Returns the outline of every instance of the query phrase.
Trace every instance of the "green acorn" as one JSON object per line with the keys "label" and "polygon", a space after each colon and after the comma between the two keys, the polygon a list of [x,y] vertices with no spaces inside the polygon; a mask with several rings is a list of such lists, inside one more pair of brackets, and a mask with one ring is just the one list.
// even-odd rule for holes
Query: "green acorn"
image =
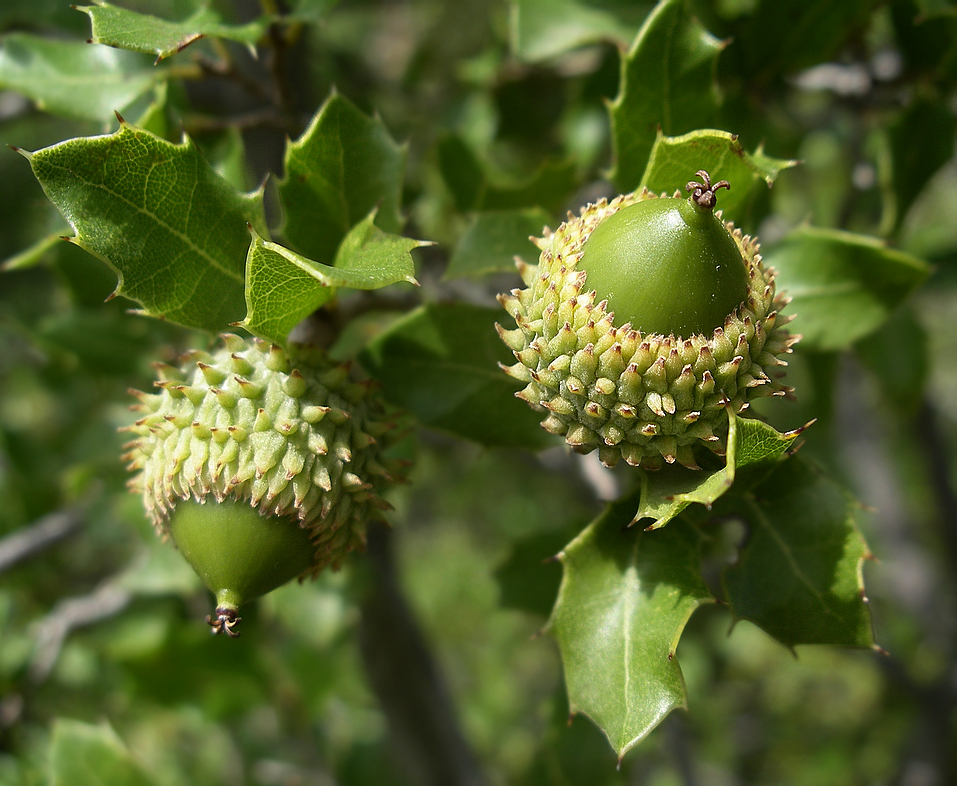
{"label": "green acorn", "polygon": [[217,599],[216,613],[208,619],[214,631],[236,636],[239,606],[297,577],[314,576],[327,567],[338,568],[348,552],[365,547],[367,523],[390,507],[380,494],[396,478],[398,466],[381,455],[393,432],[370,383],[353,381],[348,367],[332,365],[320,352],[296,346],[288,351],[265,342],[225,334],[222,348],[212,353],[193,351],[184,356],[181,368],[158,363],[160,393],[132,392],[140,402],[131,409],[143,414],[128,430],[137,436],[128,445],[129,469],[137,473],[129,486],[142,495],[147,514],[161,536],[172,539]]}
{"label": "green acorn", "polygon": [[526,287],[498,297],[518,326],[515,330],[497,329],[518,360],[505,371],[527,386],[515,395],[548,414],[542,425],[582,454],[598,450],[602,463],[613,467],[621,458],[631,465],[653,470],[675,462],[696,470],[701,449],[720,456],[726,452],[729,416],[744,411],[755,398],[790,392],[780,380],[784,356],[798,339],[783,328],[792,319],[779,313],[788,301],[775,291],[774,271],[763,267],[757,240],[744,235],[714,212],[716,190],[731,187],[725,180],[713,184],[707,172],[698,170],[702,182],[687,183],[690,198],[657,196],[645,190],[589,205],[542,239],[531,238],[542,251],[538,266],[517,263]]}

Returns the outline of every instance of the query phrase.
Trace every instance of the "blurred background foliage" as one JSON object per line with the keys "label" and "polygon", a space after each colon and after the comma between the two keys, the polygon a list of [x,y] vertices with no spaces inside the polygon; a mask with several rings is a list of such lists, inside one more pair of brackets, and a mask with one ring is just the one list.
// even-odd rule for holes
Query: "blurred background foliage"
{"label": "blurred background foliage", "polygon": [[[746,622],[733,627],[720,605],[695,613],[679,646],[692,712],[675,714],[619,765],[599,731],[582,717],[569,722],[556,647],[542,629],[562,571],[542,557],[556,553],[615,493],[617,476],[559,449],[534,454],[486,449],[425,429],[418,434],[412,482],[395,492],[392,539],[396,579],[457,714],[466,747],[437,751],[404,743],[415,718],[398,716],[375,672],[376,630],[361,588],[375,579],[376,553],[310,585],[287,585],[244,613],[247,630],[238,642],[208,637],[205,590],[169,546],[158,542],[126,484],[120,456],[129,389],[150,386],[152,361],[172,358],[197,337],[173,326],[129,315],[129,302],[105,301],[116,281],[104,265],[54,236],[69,232],[19,155],[0,157],[0,353],[0,784],[411,784],[437,782],[429,758],[452,760],[449,784],[891,784],[927,786],[957,782],[957,595],[957,164],[954,153],[957,70],[957,5],[947,0],[701,0],[688,7],[724,46],[718,61],[719,110],[689,128],[662,126],[672,136],[706,125],[738,134],[746,149],[802,163],[781,175],[748,219],[767,246],[801,223],[871,234],[934,265],[933,277],[887,325],[843,353],[796,353],[790,375],[799,399],[763,413],[784,429],[818,417],[803,449],[844,479],[866,506],[863,531],[877,560],[864,566],[877,640],[888,654],[805,647],[794,656]],[[417,256],[424,297],[488,304],[517,277],[445,278],[452,257],[475,252],[470,229],[504,209],[528,209],[532,225],[614,190],[609,104],[618,95],[622,58],[653,4],[621,0],[342,0],[223,4],[229,21],[247,22],[278,9],[296,21],[267,30],[256,57],[240,42],[201,40],[155,67],[169,69],[158,127],[175,140],[183,127],[221,170],[250,188],[281,168],[285,137],[296,137],[333,87],[408,143],[407,234],[439,243]],[[11,64],[19,34],[40,35],[65,45],[90,38],[90,20],[60,0],[7,0],[1,9],[0,141],[32,151],[69,137],[110,131],[110,118],[46,111],[30,101]],[[127,0],[121,5],[176,21],[196,10],[192,0]],[[137,117],[159,96],[151,85],[130,103]],[[131,54],[122,72],[153,68],[154,56]]]}

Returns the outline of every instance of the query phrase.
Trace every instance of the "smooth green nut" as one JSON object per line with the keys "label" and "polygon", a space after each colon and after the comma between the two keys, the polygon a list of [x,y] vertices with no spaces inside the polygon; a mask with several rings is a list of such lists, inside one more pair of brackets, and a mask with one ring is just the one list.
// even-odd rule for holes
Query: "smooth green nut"
{"label": "smooth green nut", "polygon": [[707,172],[698,170],[702,182],[687,183],[691,198],[657,196],[645,190],[592,204],[535,243],[542,250],[538,265],[518,264],[524,286],[498,298],[516,323],[516,329],[497,328],[518,361],[504,370],[526,386],[516,395],[547,415],[541,425],[582,454],[597,450],[601,461],[611,467],[622,459],[634,466],[655,470],[673,462],[697,470],[699,457],[725,454],[730,418],[746,409],[757,397],[789,393],[782,381],[785,356],[798,339],[783,328],[791,319],[780,314],[788,299],[776,293],[773,270],[763,268],[757,241],[724,222],[714,213],[716,189],[730,187],[723,181],[712,184]]}
{"label": "smooth green nut", "polygon": [[401,465],[385,458],[383,452],[393,438],[392,424],[372,384],[354,380],[349,367],[335,365],[317,350],[301,347],[284,348],[226,334],[221,348],[213,352],[194,351],[185,356],[180,367],[159,364],[158,394],[131,391],[140,401],[132,408],[142,416],[126,429],[136,435],[127,447],[132,489],[142,495],[146,511],[161,537],[171,537],[218,600],[217,614],[209,619],[214,631],[235,635],[238,606],[296,577],[314,576],[327,567],[337,568],[350,551],[364,548],[367,524],[390,507],[381,494],[401,473]]}

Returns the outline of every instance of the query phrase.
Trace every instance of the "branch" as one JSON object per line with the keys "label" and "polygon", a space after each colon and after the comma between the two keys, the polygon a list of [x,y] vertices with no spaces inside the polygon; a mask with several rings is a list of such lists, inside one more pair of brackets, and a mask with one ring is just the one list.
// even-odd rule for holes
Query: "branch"
{"label": "branch", "polygon": [[67,509],[44,516],[35,523],[19,530],[0,540],[0,574],[15,564],[47,548],[69,535],[82,524],[82,517],[79,509]]}
{"label": "branch", "polygon": [[387,718],[394,748],[409,771],[412,782],[426,786],[483,786],[485,780],[459,727],[454,708],[432,653],[405,600],[398,582],[391,544],[391,531],[382,526],[371,526],[368,535],[368,558],[372,569],[371,584],[362,602],[359,635],[360,646],[369,681]]}

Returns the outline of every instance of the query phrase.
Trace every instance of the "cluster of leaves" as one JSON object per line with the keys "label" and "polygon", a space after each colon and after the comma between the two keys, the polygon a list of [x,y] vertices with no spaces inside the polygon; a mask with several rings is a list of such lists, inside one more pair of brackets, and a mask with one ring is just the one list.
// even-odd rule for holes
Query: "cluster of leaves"
{"label": "cluster of leaves", "polygon": [[[497,365],[510,360],[493,327],[507,317],[493,303],[495,290],[515,285],[514,259],[536,260],[530,236],[590,199],[641,188],[670,193],[702,168],[734,185],[720,200],[725,218],[762,239],[762,253],[792,301],[805,408],[769,406],[757,418],[732,418],[727,464],[715,472],[616,473],[614,500],[585,526],[569,518],[551,529],[532,514],[504,540],[510,554],[498,572],[505,605],[547,617],[561,654],[570,711],[592,718],[620,758],[687,698],[676,649],[694,610],[718,601],[790,649],[806,643],[874,647],[861,567],[870,553],[860,531],[861,507],[826,461],[840,443],[831,408],[834,358],[854,349],[901,406],[921,397],[923,332],[913,316],[899,308],[929,277],[927,258],[946,259],[957,247],[953,233],[934,237],[936,174],[953,157],[954,8],[913,1],[719,3],[671,0],[655,3],[511,0],[506,10],[479,1],[451,10],[442,2],[397,21],[375,6],[309,0],[245,9],[246,16],[202,0],[90,5],[66,21],[50,1],[55,30],[30,30],[28,3],[13,2],[0,13],[0,87],[27,99],[49,123],[4,128],[57,212],[36,205],[2,237],[7,281],[29,293],[45,268],[62,278],[39,309],[12,295],[6,326],[19,348],[0,374],[16,391],[16,359],[38,353],[54,358],[22,389],[51,388],[70,365],[89,378],[59,418],[88,417],[85,429],[49,427],[48,451],[75,455],[59,467],[69,480],[14,485],[38,475],[23,458],[0,465],[0,484],[14,503],[0,515],[0,535],[67,503],[92,498],[109,520],[122,480],[108,456],[122,390],[167,343],[183,345],[234,326],[281,345],[296,331],[317,335],[380,381],[383,393],[425,427],[486,447],[537,452],[554,445]],[[66,723],[56,728],[51,749],[65,780],[77,746],[117,768],[135,767],[110,732]],[[14,458],[29,435],[0,420],[0,450]],[[95,303],[110,291],[134,302],[147,321]],[[129,594],[156,592],[126,577],[116,585]],[[542,560],[559,553],[561,580]],[[125,771],[115,783],[151,781]],[[529,782],[553,782],[529,765]],[[746,533],[727,546],[727,533],[737,525]],[[26,209],[7,196],[7,216]],[[73,306],[56,319],[65,291]],[[32,116],[24,102],[13,116]]]}

